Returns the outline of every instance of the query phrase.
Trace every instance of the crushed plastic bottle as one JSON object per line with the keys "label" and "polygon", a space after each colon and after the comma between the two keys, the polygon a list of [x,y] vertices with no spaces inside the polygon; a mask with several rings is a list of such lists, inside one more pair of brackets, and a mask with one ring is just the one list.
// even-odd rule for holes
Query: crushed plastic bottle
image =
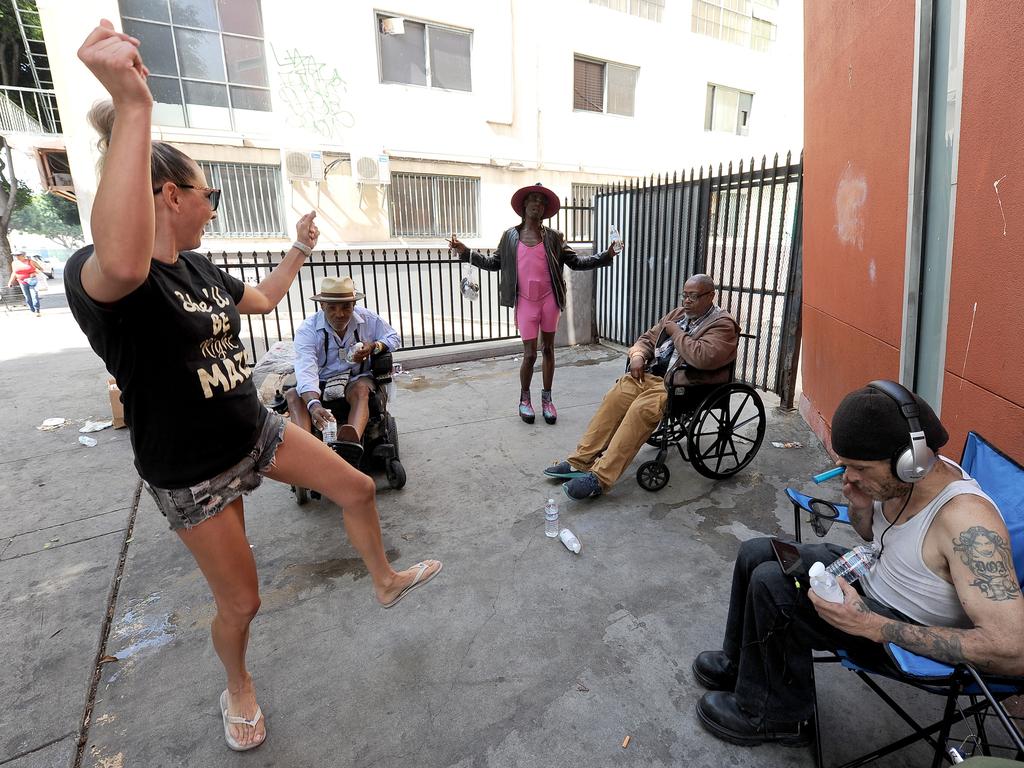
{"label": "crushed plastic bottle", "polygon": [[348,347],[346,357],[346,361],[351,364],[355,362],[355,356],[363,349],[363,342],[358,341]]}
{"label": "crushed plastic bottle", "polygon": [[98,444],[96,440],[92,438],[85,435],[83,435],[78,438],[79,443],[88,447],[94,447]]}
{"label": "crushed plastic bottle", "polygon": [[570,551],[574,553],[579,554],[581,550],[581,544],[579,540],[572,531],[567,528],[562,528],[559,534],[559,537],[564,546]]}

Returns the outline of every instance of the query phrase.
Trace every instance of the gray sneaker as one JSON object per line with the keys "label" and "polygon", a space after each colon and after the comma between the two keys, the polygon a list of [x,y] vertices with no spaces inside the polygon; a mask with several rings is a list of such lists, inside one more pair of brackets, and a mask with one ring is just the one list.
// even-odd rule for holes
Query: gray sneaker
{"label": "gray sneaker", "polygon": [[582,477],[589,473],[576,470],[571,466],[567,460],[553,464],[545,469],[544,473],[547,477],[567,480]]}

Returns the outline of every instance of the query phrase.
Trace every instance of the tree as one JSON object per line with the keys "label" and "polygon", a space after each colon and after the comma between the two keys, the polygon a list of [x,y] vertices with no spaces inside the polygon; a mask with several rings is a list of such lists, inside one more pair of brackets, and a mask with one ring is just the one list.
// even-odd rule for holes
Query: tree
{"label": "tree", "polygon": [[[24,50],[22,35],[13,8],[13,0],[0,0],[0,84],[8,86],[31,87],[35,86]],[[38,24],[38,14],[34,11],[27,9],[24,13],[26,23]]]}
{"label": "tree", "polygon": [[0,134],[0,148],[3,152],[3,157],[0,161],[0,281],[5,285],[10,276],[12,255],[8,236],[11,218],[16,210],[28,204],[31,198],[31,193],[24,183],[18,180],[15,173],[11,149],[5,138]]}
{"label": "tree", "polygon": [[11,229],[32,234],[39,234],[57,241],[64,247],[70,249],[84,242],[83,233],[77,206],[70,201],[47,192],[33,194],[27,204],[16,209],[10,221]]}

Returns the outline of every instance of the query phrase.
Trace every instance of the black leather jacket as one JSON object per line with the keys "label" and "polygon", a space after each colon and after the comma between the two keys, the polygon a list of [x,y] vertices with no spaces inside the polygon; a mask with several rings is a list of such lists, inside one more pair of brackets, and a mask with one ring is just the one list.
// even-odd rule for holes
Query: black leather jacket
{"label": "black leather jacket", "polygon": [[[563,276],[563,266],[576,270],[588,270],[611,265],[613,256],[611,249],[601,254],[590,256],[579,255],[565,242],[562,233],[542,226],[542,233],[553,290],[559,308],[565,311],[566,286]],[[517,249],[519,241],[519,226],[510,228],[504,232],[495,251],[491,255],[468,249],[460,257],[460,261],[468,261],[479,268],[490,271],[500,271],[499,304],[510,308],[515,306],[517,291]]]}

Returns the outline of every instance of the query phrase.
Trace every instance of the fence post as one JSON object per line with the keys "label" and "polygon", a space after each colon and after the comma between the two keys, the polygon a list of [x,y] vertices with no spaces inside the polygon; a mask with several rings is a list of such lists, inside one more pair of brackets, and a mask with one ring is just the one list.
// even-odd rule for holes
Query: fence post
{"label": "fence post", "polygon": [[785,410],[793,410],[802,336],[802,212],[803,158],[801,154],[796,200],[796,211],[791,248],[790,265],[782,323],[783,332],[782,337],[783,346],[778,373],[778,389],[780,396],[780,407]]}

